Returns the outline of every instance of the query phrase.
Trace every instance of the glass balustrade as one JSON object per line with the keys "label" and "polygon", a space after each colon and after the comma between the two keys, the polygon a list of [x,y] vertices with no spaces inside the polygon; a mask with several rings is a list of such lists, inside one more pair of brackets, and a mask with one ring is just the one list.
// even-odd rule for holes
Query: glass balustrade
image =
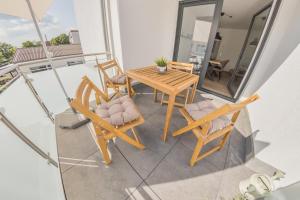
{"label": "glass balustrade", "polygon": [[[0,184],[0,199],[11,199],[50,200],[65,200],[59,169],[58,168],[48,163],[49,162],[34,151],[14,134],[4,123],[0,121],[0,137],[1,143],[0,148],[1,166],[0,175],[1,179]],[[42,136],[38,136],[43,140],[48,138],[46,131]],[[30,125],[30,119],[24,119],[23,125],[27,124]],[[37,136],[30,135],[31,139],[35,140]],[[55,145],[55,141],[52,140],[48,142]],[[12,117],[11,109],[7,114]],[[40,123],[34,126],[41,126],[38,128],[43,129]],[[34,111],[32,114],[33,117],[38,112]],[[41,140],[39,146],[44,146]],[[30,133],[36,133],[34,130]],[[50,155],[55,159],[54,155]],[[53,136],[54,132],[51,133]]]}
{"label": "glass balustrade", "polygon": [[[51,68],[34,73],[26,73],[18,78],[2,91],[0,95],[0,110],[11,123],[18,129],[35,145],[42,151],[50,156],[54,161],[58,163],[57,147],[55,129],[55,125],[38,101],[36,96],[25,80],[29,80],[37,94],[49,111],[55,115],[61,113],[70,108],[54,74]],[[23,199],[23,197],[33,200],[44,199],[42,200],[65,199],[64,195],[59,168],[51,164],[29,145],[23,141],[5,124],[3,120],[0,120],[0,140],[2,141],[0,147],[0,154],[2,162],[0,173],[2,181],[0,181],[0,199]],[[103,74],[97,69],[96,65],[107,60],[106,55],[102,56],[98,56],[97,62],[95,57],[86,57],[83,64],[74,64],[70,66],[58,66],[57,71],[69,97],[74,97],[77,88],[83,76],[88,76],[98,87],[102,89],[103,81]],[[109,74],[114,75],[114,71],[110,69]]]}

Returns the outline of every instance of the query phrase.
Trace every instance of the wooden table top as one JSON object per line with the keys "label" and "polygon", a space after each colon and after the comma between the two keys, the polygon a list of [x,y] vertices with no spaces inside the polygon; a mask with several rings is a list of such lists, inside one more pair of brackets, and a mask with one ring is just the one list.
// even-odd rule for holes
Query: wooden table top
{"label": "wooden table top", "polygon": [[170,69],[164,74],[159,74],[156,68],[156,66],[149,66],[147,67],[129,70],[126,73],[129,78],[136,80],[168,94],[176,94],[182,91],[192,85],[198,82],[200,76],[177,70]]}

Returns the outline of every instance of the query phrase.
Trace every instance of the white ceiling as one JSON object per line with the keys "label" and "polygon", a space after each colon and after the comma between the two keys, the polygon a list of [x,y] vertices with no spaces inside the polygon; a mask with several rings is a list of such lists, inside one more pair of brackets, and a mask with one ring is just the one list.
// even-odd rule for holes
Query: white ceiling
{"label": "white ceiling", "polygon": [[273,0],[224,0],[223,7],[222,11],[229,15],[233,15],[232,19],[227,16],[225,16],[221,17],[220,23],[220,27],[223,28],[245,29],[248,29],[249,25],[254,14],[260,10],[265,6]]}

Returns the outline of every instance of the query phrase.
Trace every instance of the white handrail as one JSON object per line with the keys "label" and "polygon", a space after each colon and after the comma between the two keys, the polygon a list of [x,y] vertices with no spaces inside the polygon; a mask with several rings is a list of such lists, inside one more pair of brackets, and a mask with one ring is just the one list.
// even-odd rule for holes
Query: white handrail
{"label": "white handrail", "polygon": [[[0,76],[1,76],[10,72],[14,70],[16,70],[16,68],[20,66],[21,67],[27,65],[41,63],[47,61],[47,59],[41,59],[37,60],[30,61],[14,64],[10,64],[4,67],[0,68]],[[71,58],[82,57],[92,56],[103,55],[112,55],[108,52],[100,52],[102,53],[97,53],[81,54],[65,56],[56,57],[52,58],[53,61],[65,59]],[[5,69],[2,69],[3,68]]]}

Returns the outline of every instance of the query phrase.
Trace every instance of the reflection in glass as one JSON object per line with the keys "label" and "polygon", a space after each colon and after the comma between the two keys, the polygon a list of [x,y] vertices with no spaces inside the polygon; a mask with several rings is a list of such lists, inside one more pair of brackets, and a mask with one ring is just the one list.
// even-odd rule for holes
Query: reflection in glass
{"label": "reflection in glass", "polygon": [[247,71],[252,59],[258,44],[265,26],[271,7],[270,5],[269,7],[264,10],[255,16],[254,16],[252,25],[250,28],[248,37],[246,41],[244,50],[242,51],[240,59],[237,64],[235,69],[229,82],[228,87],[231,94],[232,95],[234,95],[238,89],[239,86],[243,78]]}
{"label": "reflection in glass", "polygon": [[199,69],[204,59],[205,54],[211,28],[215,6],[215,4],[209,4],[205,5],[200,5],[188,7],[184,7],[182,19],[182,23],[180,35],[179,47],[178,49],[177,60],[181,62],[191,63],[195,64],[197,70]]}

